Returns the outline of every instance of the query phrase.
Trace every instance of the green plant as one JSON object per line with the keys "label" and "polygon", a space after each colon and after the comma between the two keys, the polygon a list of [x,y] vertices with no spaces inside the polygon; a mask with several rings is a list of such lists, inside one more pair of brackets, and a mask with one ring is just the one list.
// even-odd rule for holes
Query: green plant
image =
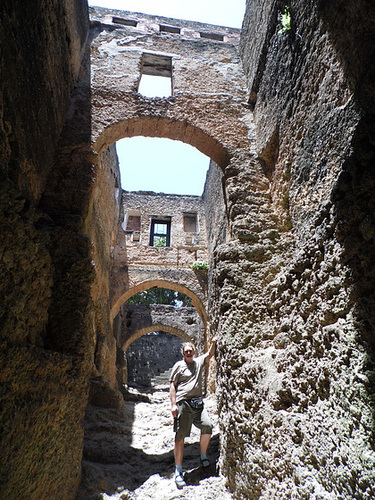
{"label": "green plant", "polygon": [[285,6],[284,12],[280,16],[280,20],[282,27],[277,33],[281,34],[285,33],[291,30],[291,17],[290,10],[289,6]]}
{"label": "green plant", "polygon": [[192,269],[196,271],[206,271],[209,269],[209,265],[206,262],[202,261],[195,261],[191,266]]}

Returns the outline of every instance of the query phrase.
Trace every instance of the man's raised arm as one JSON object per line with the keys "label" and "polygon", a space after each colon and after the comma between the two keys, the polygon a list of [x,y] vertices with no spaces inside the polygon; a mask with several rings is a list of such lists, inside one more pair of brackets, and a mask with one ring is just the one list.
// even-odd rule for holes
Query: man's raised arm
{"label": "man's raised arm", "polygon": [[217,337],[214,337],[211,342],[210,348],[206,354],[207,359],[210,360],[214,355],[216,351]]}

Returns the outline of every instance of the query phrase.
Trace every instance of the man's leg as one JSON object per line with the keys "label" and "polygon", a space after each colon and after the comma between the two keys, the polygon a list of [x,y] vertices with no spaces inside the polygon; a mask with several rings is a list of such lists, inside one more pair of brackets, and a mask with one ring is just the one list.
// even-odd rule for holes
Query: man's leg
{"label": "man's leg", "polygon": [[182,464],[184,448],[184,439],[176,439],[175,437],[175,445],[174,449],[175,459],[175,482],[178,488],[180,489],[187,485],[185,481],[182,474]]}
{"label": "man's leg", "polygon": [[201,465],[205,468],[210,467],[210,462],[207,456],[207,450],[210,442],[212,431],[213,426],[206,409],[203,409],[195,423],[201,430],[200,442],[201,460]]}
{"label": "man's leg", "polygon": [[211,434],[201,434],[200,439],[200,450],[202,455],[206,455],[209,444],[211,438]]}
{"label": "man's leg", "polygon": [[187,485],[183,477],[182,470],[182,464],[184,452],[184,438],[190,435],[190,431],[192,423],[192,416],[187,407],[186,409],[187,404],[183,403],[178,405],[179,409],[175,440],[175,444],[174,449],[176,469],[175,470],[175,482],[178,488],[180,489]]}
{"label": "man's leg", "polygon": [[184,439],[179,439],[175,438],[175,444],[174,449],[175,461],[176,467],[182,465],[184,450]]}

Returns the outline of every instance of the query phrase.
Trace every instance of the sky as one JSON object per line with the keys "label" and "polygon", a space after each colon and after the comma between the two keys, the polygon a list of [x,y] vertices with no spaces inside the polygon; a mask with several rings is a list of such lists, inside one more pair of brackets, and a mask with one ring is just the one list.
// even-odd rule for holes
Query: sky
{"label": "sky", "polygon": [[[120,164],[122,188],[129,191],[146,190],[165,193],[198,195],[202,195],[207,168],[209,164],[209,158],[202,154],[193,147],[178,141],[163,139],[137,137],[118,141],[116,146]],[[241,28],[245,7],[245,0],[180,0],[88,0],[89,5],[115,9],[140,12],[149,14],[201,22],[210,24]],[[163,88],[159,95],[163,95]]]}

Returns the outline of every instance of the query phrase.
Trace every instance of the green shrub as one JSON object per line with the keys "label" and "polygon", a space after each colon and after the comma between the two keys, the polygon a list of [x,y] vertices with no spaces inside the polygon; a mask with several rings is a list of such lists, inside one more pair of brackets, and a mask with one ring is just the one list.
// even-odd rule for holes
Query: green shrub
{"label": "green shrub", "polygon": [[195,261],[191,266],[192,269],[196,271],[206,271],[209,269],[209,265],[206,262],[202,261]]}
{"label": "green shrub", "polygon": [[285,33],[291,30],[291,17],[290,10],[289,6],[285,6],[285,8],[284,13],[281,14],[280,19],[280,20],[282,27],[278,32],[280,34]]}

